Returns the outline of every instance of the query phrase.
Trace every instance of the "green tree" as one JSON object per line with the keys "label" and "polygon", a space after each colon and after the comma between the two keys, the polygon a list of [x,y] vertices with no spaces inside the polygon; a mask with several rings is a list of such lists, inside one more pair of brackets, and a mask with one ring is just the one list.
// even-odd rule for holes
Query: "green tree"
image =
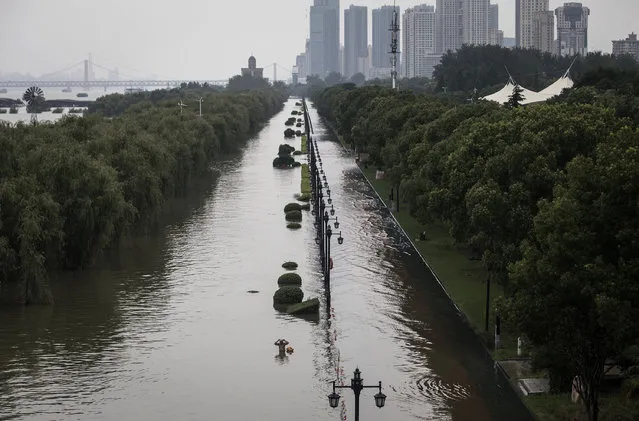
{"label": "green tree", "polygon": [[[512,308],[519,327],[534,344],[549,347],[568,364],[572,374],[581,380],[579,390],[590,421],[598,421],[600,388],[606,360],[618,356],[628,346],[634,343],[639,333],[639,288],[636,281],[639,270],[639,246],[636,240],[639,230],[639,214],[636,204],[639,199],[639,132],[625,129],[599,145],[595,156],[590,158],[578,156],[568,164],[566,179],[556,187],[553,199],[541,202],[539,214],[535,218],[532,238],[522,245],[523,258],[511,267],[511,276],[518,290],[512,300]],[[567,389],[571,384],[565,380],[554,388]]]}
{"label": "green tree", "polygon": [[507,106],[513,108],[518,108],[522,103],[525,99],[525,98],[522,93],[525,91],[519,85],[515,85],[513,88],[512,94],[510,95],[508,101],[504,104]]}

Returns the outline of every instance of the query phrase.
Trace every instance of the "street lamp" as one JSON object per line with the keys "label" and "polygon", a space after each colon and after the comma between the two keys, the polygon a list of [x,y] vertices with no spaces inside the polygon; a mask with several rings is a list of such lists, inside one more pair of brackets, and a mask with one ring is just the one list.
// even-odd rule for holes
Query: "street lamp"
{"label": "street lamp", "polygon": [[378,388],[379,392],[374,396],[376,407],[381,408],[385,406],[386,395],[382,393],[382,384],[381,380],[377,386],[367,386],[363,385],[363,381],[360,370],[357,367],[354,372],[354,376],[351,380],[351,386],[337,386],[335,381],[333,381],[333,392],[327,396],[329,400],[330,407],[335,408],[337,407],[339,403],[340,395],[336,393],[336,388],[350,388],[355,393],[355,421],[359,421],[359,399],[361,391],[365,388]]}

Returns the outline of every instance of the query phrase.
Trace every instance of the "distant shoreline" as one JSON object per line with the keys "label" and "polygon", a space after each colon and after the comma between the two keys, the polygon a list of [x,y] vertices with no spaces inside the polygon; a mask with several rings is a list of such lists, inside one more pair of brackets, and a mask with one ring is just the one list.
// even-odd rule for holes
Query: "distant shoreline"
{"label": "distant shoreline", "polygon": [[[86,100],[64,99],[60,99],[58,100],[46,100],[45,103],[47,107],[60,107],[64,108],[79,107],[87,107],[95,101]],[[25,105],[22,101],[15,99],[4,98],[0,98],[0,107],[6,108]]]}

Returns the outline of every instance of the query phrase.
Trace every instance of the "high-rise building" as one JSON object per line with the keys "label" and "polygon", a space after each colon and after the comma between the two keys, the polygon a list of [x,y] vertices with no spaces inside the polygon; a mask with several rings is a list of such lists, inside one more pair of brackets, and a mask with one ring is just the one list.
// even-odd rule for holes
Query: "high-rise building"
{"label": "high-rise building", "polygon": [[488,26],[489,18],[490,0],[462,0],[462,43],[472,45],[483,45],[488,44],[490,40]]}
{"label": "high-rise building", "polygon": [[543,53],[555,53],[554,28],[554,13],[551,11],[543,11],[541,12],[537,12],[533,15],[532,38],[532,48],[538,49]]}
{"label": "high-rise building", "polygon": [[489,4],[488,22],[488,26],[489,36],[488,43],[493,45],[497,45],[501,46],[503,43],[503,31],[499,31],[499,5],[495,4]]}
{"label": "high-rise building", "polygon": [[402,36],[402,42],[403,46],[402,50],[403,58],[402,63],[403,75],[408,78],[419,77],[432,77],[434,68],[440,61],[441,55],[435,54],[435,10],[434,6],[422,4],[406,10],[402,18],[403,27]]}
{"label": "high-rise building", "polygon": [[[393,13],[395,9],[393,6],[383,6],[377,9],[373,9],[372,14],[372,59],[371,63],[373,68],[386,68],[390,69],[391,65],[390,53],[391,39],[392,41],[391,25],[393,18]],[[396,7],[397,13],[400,14],[400,8]]]}
{"label": "high-rise building", "polygon": [[363,64],[362,59],[368,60],[368,9],[364,6],[357,6],[351,5],[344,13],[344,77],[349,78],[358,73],[362,73],[366,75],[368,71],[368,66]]}
{"label": "high-rise building", "polygon": [[588,18],[590,11],[588,7],[584,7],[581,3],[571,2],[555,9],[555,13],[557,20],[557,53],[562,56],[586,55],[588,51]]}
{"label": "high-rise building", "polygon": [[339,5],[339,0],[315,0],[310,10],[310,35],[309,58],[309,74],[319,76],[323,78],[332,72],[339,72],[339,47],[340,31],[339,18],[340,14]]}
{"label": "high-rise building", "polygon": [[612,41],[613,47],[612,54],[616,56],[627,54],[632,56],[639,63],[639,41],[635,33],[631,33],[625,40]]}
{"label": "high-rise building", "polygon": [[305,53],[302,53],[296,57],[296,66],[298,74],[298,79],[305,83],[307,75],[307,58]]}
{"label": "high-rise building", "polygon": [[462,46],[462,25],[461,0],[437,0],[436,5],[436,42],[435,51],[442,54],[451,51],[456,51]]}
{"label": "high-rise building", "polygon": [[549,0],[516,0],[516,26],[515,30],[516,36],[516,46],[524,48],[535,48],[533,41],[533,19],[536,13],[550,10],[549,9]]}

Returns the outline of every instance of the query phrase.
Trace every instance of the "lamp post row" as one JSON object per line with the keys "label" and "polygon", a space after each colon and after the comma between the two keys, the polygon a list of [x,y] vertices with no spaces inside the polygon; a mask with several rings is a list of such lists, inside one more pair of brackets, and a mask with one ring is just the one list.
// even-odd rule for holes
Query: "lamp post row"
{"label": "lamp post row", "polygon": [[[340,225],[332,202],[331,193],[322,165],[321,157],[316,143],[311,134],[310,117],[305,99],[303,99],[304,120],[307,139],[307,151],[310,164],[309,166],[313,208],[313,214],[315,218],[315,224],[317,231],[316,243],[320,246],[320,257],[324,278],[325,290],[327,301],[327,312],[329,319],[331,306],[330,291],[330,273],[332,268],[331,251],[331,238],[333,234],[330,222],[334,221],[333,225],[337,231]],[[355,369],[350,385],[338,385],[333,381],[333,392],[328,395],[329,405],[335,409],[339,404],[340,396],[335,390],[349,388],[355,393],[355,421],[359,421],[359,401],[361,391],[366,388],[378,388],[378,393],[374,396],[376,407],[381,408],[385,406],[386,395],[382,393],[382,381],[374,386],[364,386],[359,368]],[[343,237],[339,231],[338,244],[343,244]],[[324,189],[326,193],[326,202],[325,200]]]}
{"label": "lamp post row", "polygon": [[[330,274],[332,268],[331,251],[331,239],[333,235],[333,230],[329,222],[334,221],[333,225],[336,230],[339,229],[340,224],[335,214],[335,209],[332,201],[330,188],[322,166],[322,162],[318,147],[311,133],[310,118],[305,100],[303,100],[305,130],[307,138],[307,144],[309,163],[313,209],[313,213],[315,217],[315,224],[317,231],[316,243],[320,246],[320,259],[324,280],[325,292],[327,299],[328,317],[330,317],[330,299],[331,295]],[[338,243],[343,244],[343,238],[340,230],[338,238]]]}

